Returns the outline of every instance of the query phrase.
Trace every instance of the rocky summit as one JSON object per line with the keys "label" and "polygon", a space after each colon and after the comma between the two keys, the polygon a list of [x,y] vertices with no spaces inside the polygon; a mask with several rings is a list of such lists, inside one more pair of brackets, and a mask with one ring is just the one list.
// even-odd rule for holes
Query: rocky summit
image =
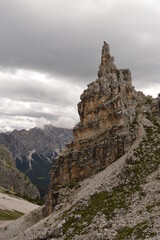
{"label": "rocky summit", "polygon": [[127,69],[118,69],[114,63],[114,59],[110,54],[109,46],[105,41],[102,48],[102,54],[101,61],[98,73],[98,79],[88,85],[88,87],[81,96],[81,101],[78,105],[78,110],[80,117],[80,122],[73,130],[74,139],[70,145],[69,143],[59,156],[55,159],[55,163],[52,169],[50,179],[50,185],[46,199],[45,206],[35,212],[21,218],[6,228],[8,229],[1,229],[0,239],[27,240],[70,240],[134,240],[138,239],[143,240],[156,240],[160,239],[160,223],[159,219],[160,213],[160,115],[160,93],[156,99],[150,96],[146,96],[141,92],[137,92],[132,85],[131,72]]}

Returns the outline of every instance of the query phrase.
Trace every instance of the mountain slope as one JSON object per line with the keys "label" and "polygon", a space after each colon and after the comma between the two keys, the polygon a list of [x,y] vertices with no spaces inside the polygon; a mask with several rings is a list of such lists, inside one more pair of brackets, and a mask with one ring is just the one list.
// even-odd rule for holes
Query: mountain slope
{"label": "mountain slope", "polygon": [[36,185],[40,192],[42,197],[45,195],[49,184],[49,173],[53,164],[54,159],[57,155],[59,151],[61,151],[64,146],[72,140],[72,130],[68,129],[58,128],[48,125],[46,125],[43,129],[35,128],[28,130],[19,130],[21,131],[15,130],[10,133],[0,133],[0,143],[7,147],[11,152],[16,162],[16,166],[19,170],[27,175],[31,179],[32,183]]}
{"label": "mountain slope", "polygon": [[39,193],[35,186],[33,185],[27,177],[16,168],[15,163],[11,156],[11,154],[4,146],[0,145],[0,187],[4,188],[6,190],[10,191],[23,197],[26,197],[34,199],[39,198]]}
{"label": "mountain slope", "polygon": [[44,240],[51,239],[66,240],[70,239],[75,240],[86,240],[90,239],[95,240],[101,239],[118,240],[155,240],[160,239],[160,223],[159,219],[160,213],[160,112],[160,95],[155,99],[140,92],[135,91],[132,86],[131,77],[129,70],[118,70],[114,64],[114,60],[110,55],[108,44],[104,43],[102,50],[102,58],[97,80],[91,83],[81,96],[81,101],[78,105],[80,117],[80,123],[73,129],[74,139],[59,156],[55,161],[51,174],[51,181],[45,204],[39,215],[43,214],[44,218],[40,221],[32,219],[29,225],[28,220],[32,215],[24,216],[9,226],[7,232],[5,229],[1,230],[1,235],[2,239],[24,240]]}
{"label": "mountain slope", "polygon": [[[46,218],[35,225],[26,228],[26,220],[29,217],[23,217],[17,221],[14,230],[17,235],[13,240],[32,239],[73,239],[77,240],[98,239],[122,240],[139,239],[159,239],[160,235],[158,231],[160,227],[159,217],[160,211],[160,203],[159,205],[160,194],[159,190],[160,184],[159,176],[160,170],[160,157],[159,155],[160,145],[156,143],[160,143],[160,126],[152,125],[152,123],[144,118],[142,124],[142,119],[139,115],[137,125],[139,126],[137,138],[127,153],[106,168],[95,175],[78,183],[73,189],[68,188],[60,189],[63,193],[63,202],[58,203],[53,213]],[[1,236],[9,240],[12,232],[13,235],[13,226],[8,226],[8,233],[4,229]],[[20,232],[19,227],[25,232]]]}

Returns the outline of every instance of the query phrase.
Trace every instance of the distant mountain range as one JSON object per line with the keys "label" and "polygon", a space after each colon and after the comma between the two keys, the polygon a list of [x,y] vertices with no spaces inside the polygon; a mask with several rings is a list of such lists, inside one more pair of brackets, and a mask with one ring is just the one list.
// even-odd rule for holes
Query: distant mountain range
{"label": "distant mountain range", "polygon": [[14,130],[13,132],[5,133],[4,132],[0,133],[0,144],[2,144],[11,152],[14,159],[16,163],[16,167],[22,172],[26,174],[30,179],[32,183],[36,185],[39,190],[42,197],[45,195],[48,188],[49,182],[50,176],[49,178],[49,173],[53,165],[54,159],[66,144],[71,142],[73,137],[72,134],[72,130],[68,129],[61,128],[57,128],[50,125],[45,125],[43,129],[37,128],[33,128],[29,130]]}
{"label": "distant mountain range", "polygon": [[12,158],[11,154],[4,146],[0,145],[0,187],[3,190],[22,197],[30,199],[37,199],[40,197],[39,194],[38,190],[25,175],[16,168],[14,159]]}

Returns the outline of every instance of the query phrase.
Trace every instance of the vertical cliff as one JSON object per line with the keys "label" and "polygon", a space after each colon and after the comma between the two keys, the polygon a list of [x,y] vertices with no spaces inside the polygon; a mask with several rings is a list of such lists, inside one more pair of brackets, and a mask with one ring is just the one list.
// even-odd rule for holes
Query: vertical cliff
{"label": "vertical cliff", "polygon": [[102,50],[101,63],[99,67],[98,76],[97,80],[89,84],[87,88],[81,96],[81,101],[78,105],[78,110],[80,118],[80,122],[73,130],[74,141],[68,145],[62,153],[56,160],[51,173],[51,181],[49,190],[46,201],[46,210],[49,214],[60,199],[60,193],[59,189],[70,184],[74,185],[75,183],[92,175],[103,169],[127,152],[136,136],[136,129],[132,129],[133,122],[136,120],[136,115],[137,95],[132,85],[131,72],[127,69],[119,69],[115,66],[113,56],[111,58],[109,46],[105,41]]}

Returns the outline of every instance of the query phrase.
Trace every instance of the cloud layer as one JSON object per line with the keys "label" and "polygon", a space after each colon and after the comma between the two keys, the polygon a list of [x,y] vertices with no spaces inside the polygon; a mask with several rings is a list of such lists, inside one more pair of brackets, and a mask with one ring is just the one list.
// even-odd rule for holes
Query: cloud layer
{"label": "cloud layer", "polygon": [[137,88],[155,96],[160,92],[160,34],[159,30],[160,24],[160,2],[156,0],[83,0],[79,1],[71,0],[66,1],[64,0],[16,0],[12,1],[8,0],[0,0],[0,95],[1,129],[29,127],[44,123],[51,123],[57,126],[72,127],[78,119],[76,105],[79,100],[79,96],[88,83],[96,79],[101,51],[101,45],[105,39],[110,45],[111,52],[115,57],[115,62],[118,68],[130,68],[133,79],[133,83]]}

